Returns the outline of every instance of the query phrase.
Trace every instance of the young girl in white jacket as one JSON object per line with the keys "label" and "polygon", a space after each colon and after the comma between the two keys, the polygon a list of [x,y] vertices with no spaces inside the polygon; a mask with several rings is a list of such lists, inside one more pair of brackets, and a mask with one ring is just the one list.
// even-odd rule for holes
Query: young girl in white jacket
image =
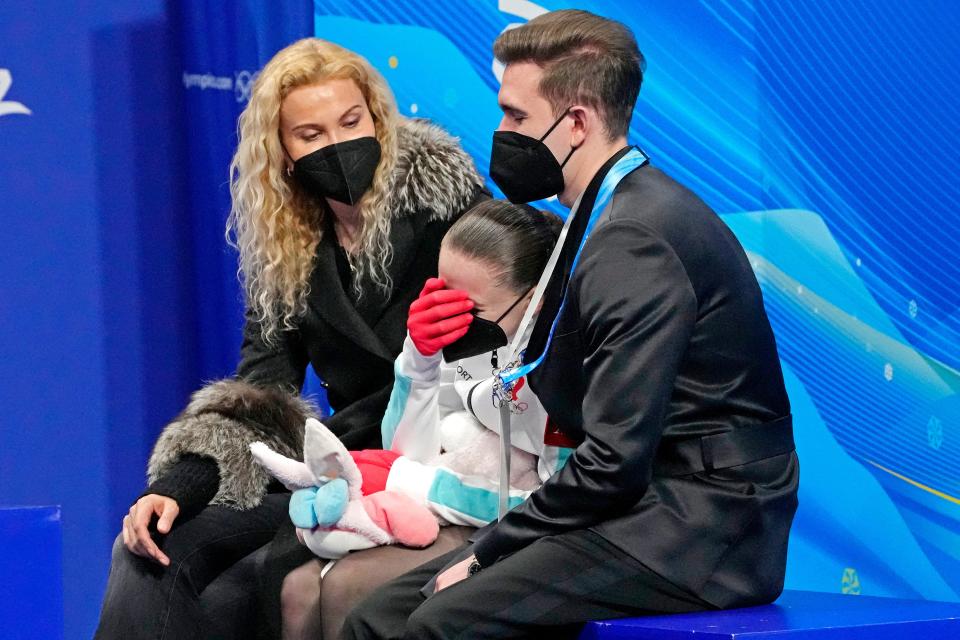
{"label": "young girl in white jacket", "polygon": [[[481,526],[496,518],[498,501],[499,406],[508,401],[512,415],[511,441],[512,449],[510,507],[519,503],[564,463],[571,449],[545,444],[549,418],[523,377],[504,395],[495,384],[496,375],[506,363],[508,345],[448,363],[441,357],[480,332],[475,325],[495,322],[511,342],[558,236],[562,222],[555,215],[493,199],[475,206],[450,228],[440,248],[439,278],[427,282],[419,299],[411,307],[407,339],[395,365],[395,384],[382,426],[383,445],[401,456],[391,462],[384,488],[405,493],[425,505],[445,523]],[[528,340],[532,321],[521,343],[520,356]],[[451,315],[464,308],[463,316]]]}
{"label": "young girl in white jacket", "polygon": [[[322,558],[337,558],[349,551],[394,542],[423,547],[435,538],[437,523],[479,527],[496,519],[499,502],[499,407],[506,401],[512,411],[510,507],[517,505],[564,464],[571,451],[551,431],[547,414],[522,377],[505,394],[496,382],[496,374],[507,364],[508,345],[513,339],[562,226],[556,215],[492,199],[474,207],[453,224],[441,244],[437,278],[429,279],[410,308],[407,339],[395,365],[395,385],[381,426],[384,449],[347,452],[335,437],[315,420],[308,423],[304,465],[289,467],[290,460],[255,449],[255,456],[292,489],[307,487],[294,493],[290,511],[302,541]],[[520,359],[530,335],[523,335],[516,360]]]}

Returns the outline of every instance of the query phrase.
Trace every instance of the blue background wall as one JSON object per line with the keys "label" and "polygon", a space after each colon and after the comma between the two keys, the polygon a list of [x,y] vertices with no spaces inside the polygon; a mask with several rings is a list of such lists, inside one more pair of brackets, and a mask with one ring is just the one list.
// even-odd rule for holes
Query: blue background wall
{"label": "blue background wall", "polygon": [[0,209],[3,230],[0,257],[0,371],[2,407],[0,454],[0,501],[4,504],[63,504],[65,623],[71,637],[90,637],[111,547],[123,509],[142,487],[143,462],[161,420],[173,414],[196,379],[191,282],[187,268],[192,237],[180,163],[183,152],[183,123],[175,84],[178,68],[169,18],[162,2],[72,4],[45,2],[0,2],[0,65],[13,79],[1,100],[21,103],[30,114],[0,110]]}
{"label": "blue background wall", "polygon": [[[228,209],[227,168],[235,141],[235,122],[243,103],[243,91],[218,93],[198,111],[184,73],[224,70],[233,85],[246,86],[243,71],[255,72],[279,47],[311,32],[312,12],[309,3],[236,2],[230,3],[129,2],[98,0],[84,3],[0,2],[0,65],[13,79],[0,104],[0,310],[0,505],[62,504],[65,638],[91,638],[107,576],[110,549],[125,511],[143,489],[145,462],[158,432],[203,380],[230,374],[236,364],[240,323],[235,259],[223,242],[223,224]],[[24,621],[0,619],[0,638],[13,626]]]}
{"label": "blue background wall", "polygon": [[649,66],[630,135],[661,167],[702,195],[728,222],[748,250],[766,295],[793,401],[803,473],[801,503],[791,544],[787,587],[956,600],[960,591],[960,375],[960,300],[956,233],[960,187],[953,175],[960,138],[955,104],[960,12],[947,2],[800,3],[593,0],[579,3],[478,0],[474,2],[331,2],[142,2],[96,1],[73,7],[51,2],[0,4],[0,68],[9,70],[13,83],[0,98],[0,239],[0,381],[0,504],[63,504],[66,637],[90,637],[95,623],[112,541],[124,510],[143,487],[143,466],[156,434],[202,380],[229,374],[236,363],[241,318],[235,258],[221,233],[229,205],[226,170],[236,140],[235,123],[257,69],[282,45],[312,32],[364,53],[390,80],[403,113],[436,119],[458,135],[481,169],[487,167],[491,133],[499,118],[494,98],[498,85],[489,45],[503,29],[547,9],[578,6],[623,20],[634,29]]}

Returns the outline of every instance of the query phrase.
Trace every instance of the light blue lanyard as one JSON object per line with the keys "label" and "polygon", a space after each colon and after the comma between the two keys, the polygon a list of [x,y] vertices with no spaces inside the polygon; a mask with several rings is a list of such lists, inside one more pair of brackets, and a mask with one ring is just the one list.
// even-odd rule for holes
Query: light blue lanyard
{"label": "light blue lanyard", "polygon": [[[504,368],[498,375],[505,389],[509,389],[512,382],[528,374],[542,363],[548,352],[560,317],[565,307],[569,291],[569,285],[585,245],[600,216],[607,206],[616,188],[624,177],[636,169],[648,163],[649,159],[644,152],[635,147],[614,164],[604,178],[599,189],[582,238],[571,266],[570,277],[559,310],[554,318],[545,344],[542,352],[536,360],[513,369]],[[570,215],[578,215],[578,210]]]}

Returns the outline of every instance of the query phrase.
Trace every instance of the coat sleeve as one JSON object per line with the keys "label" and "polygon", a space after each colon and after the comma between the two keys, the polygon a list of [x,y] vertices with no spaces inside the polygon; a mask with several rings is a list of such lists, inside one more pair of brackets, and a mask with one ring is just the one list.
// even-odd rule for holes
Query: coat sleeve
{"label": "coat sleeve", "polygon": [[269,385],[282,387],[292,393],[299,393],[302,387],[309,358],[298,331],[290,330],[281,332],[275,343],[268,344],[263,338],[261,325],[249,309],[245,315],[245,323],[241,348],[241,356],[237,371],[238,377],[251,383],[262,386]]}
{"label": "coat sleeve", "polygon": [[192,517],[210,503],[218,492],[220,484],[219,464],[209,456],[203,456],[192,453],[184,453],[163,475],[150,484],[140,497],[152,494],[170,497],[178,503],[180,520]]}
{"label": "coat sleeve", "polygon": [[[211,503],[246,509],[259,505],[270,481],[270,475],[253,460],[249,447],[252,442],[261,441],[285,456],[297,459],[302,457],[304,423],[308,417],[318,418],[316,409],[304,399],[277,386],[262,386],[235,379],[212,382],[194,393],[186,409],[164,428],[155,445],[148,464],[148,479],[152,487],[182,486],[189,478],[185,466],[179,463],[190,456],[196,461],[188,469],[194,474],[202,474],[203,478],[220,477]],[[200,490],[197,486],[186,496],[181,489],[176,497],[192,504]]]}
{"label": "coat sleeve", "polygon": [[388,406],[381,424],[383,446],[415,460],[425,461],[439,454],[441,449],[441,437],[440,422],[444,411],[440,404],[441,364],[441,352],[431,356],[420,355],[409,336],[405,339],[402,352],[395,361],[395,379]]}
{"label": "coat sleeve", "polygon": [[588,241],[572,279],[568,303],[579,312],[579,331],[585,354],[583,363],[584,397],[582,406],[584,438],[564,466],[474,545],[474,553],[483,567],[539,538],[589,527],[633,505],[643,496],[651,480],[653,462],[677,374],[697,316],[697,300],[683,264],[667,242],[636,221],[612,221],[600,227]]}
{"label": "coat sleeve", "polygon": [[[394,462],[388,477],[386,489],[400,492],[412,498],[418,503],[423,504],[449,524],[476,527],[484,526],[497,518],[499,503],[499,485],[498,478],[476,473],[463,473],[441,465],[427,464],[402,456]],[[532,493],[528,490],[511,487],[509,493],[509,503],[512,508],[521,503]]]}

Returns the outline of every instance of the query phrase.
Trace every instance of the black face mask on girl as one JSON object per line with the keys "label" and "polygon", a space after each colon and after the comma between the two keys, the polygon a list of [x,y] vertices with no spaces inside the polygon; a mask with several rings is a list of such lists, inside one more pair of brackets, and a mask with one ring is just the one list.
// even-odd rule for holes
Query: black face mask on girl
{"label": "black face mask on girl", "polygon": [[304,189],[315,196],[328,198],[351,205],[356,204],[371,185],[381,156],[381,146],[375,137],[367,136],[323,147],[301,158],[294,163],[293,176]]}
{"label": "black face mask on girl", "polygon": [[537,139],[516,132],[504,131],[494,131],[489,171],[490,177],[512,203],[521,204],[553,196],[561,192],[564,188],[563,167],[577,147],[572,148],[563,162],[559,163],[543,141],[559,124],[569,112],[569,107],[545,133],[541,138]]}
{"label": "black face mask on girl", "polygon": [[495,322],[476,317],[472,321],[466,334],[443,349],[443,360],[448,363],[467,358],[487,352],[491,352],[495,355],[496,349],[508,345],[508,338],[498,323],[518,305],[528,293],[526,291],[512,303]]}

